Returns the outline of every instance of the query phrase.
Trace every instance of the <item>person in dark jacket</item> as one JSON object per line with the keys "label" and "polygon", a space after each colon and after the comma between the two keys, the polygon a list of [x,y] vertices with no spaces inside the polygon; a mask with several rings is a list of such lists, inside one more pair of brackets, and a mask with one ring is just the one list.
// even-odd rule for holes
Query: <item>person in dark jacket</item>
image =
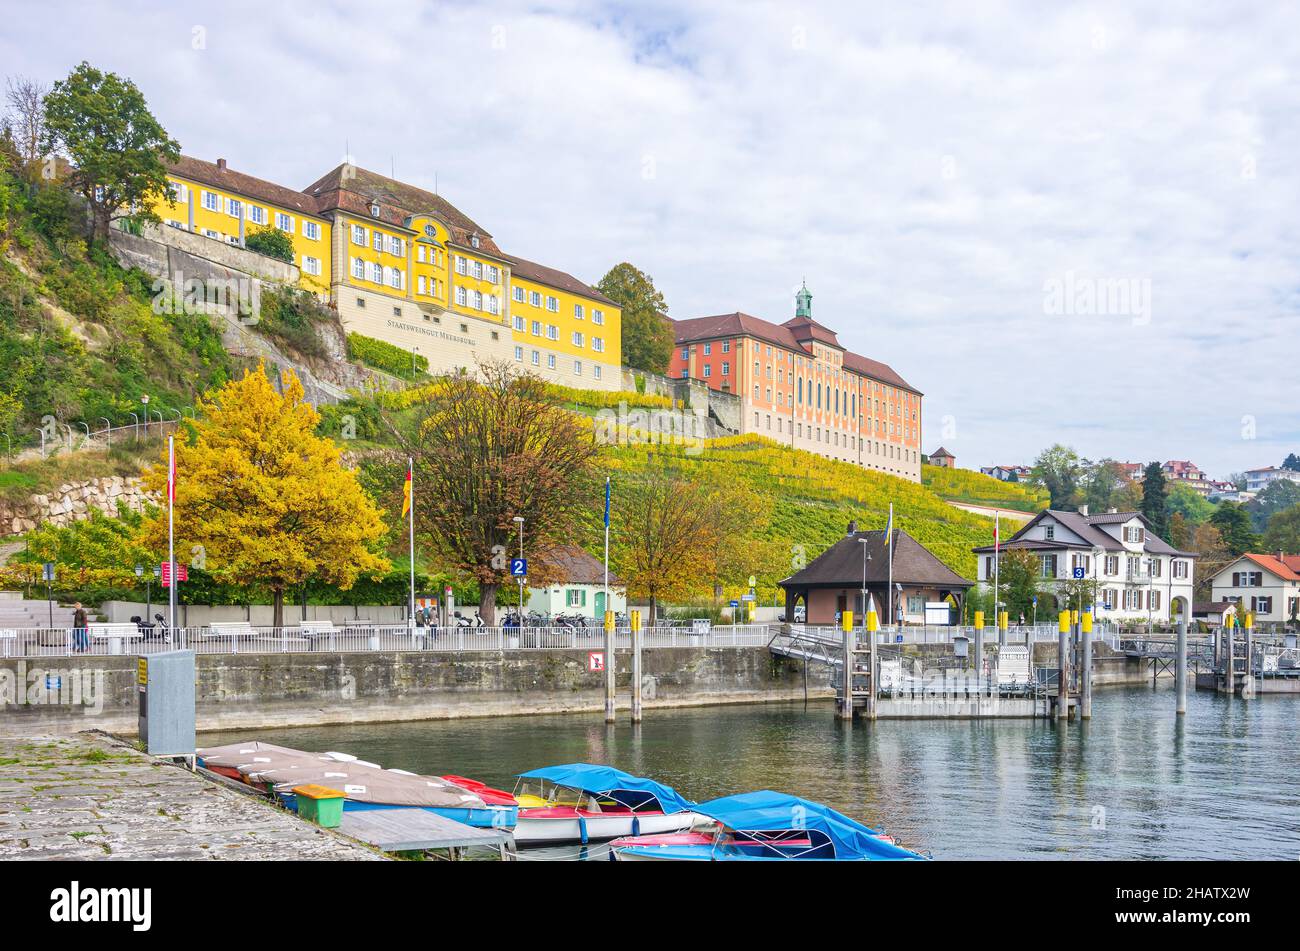
{"label": "person in dark jacket", "polygon": [[88,651],[89,643],[87,629],[87,615],[80,602],[76,602],[73,621],[73,636],[74,652],[84,653]]}

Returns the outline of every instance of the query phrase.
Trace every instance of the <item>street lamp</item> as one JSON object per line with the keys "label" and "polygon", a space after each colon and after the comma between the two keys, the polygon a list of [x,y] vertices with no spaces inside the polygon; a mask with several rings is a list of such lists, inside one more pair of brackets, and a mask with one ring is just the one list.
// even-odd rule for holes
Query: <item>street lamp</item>
{"label": "street lamp", "polygon": [[[518,526],[519,536],[519,556],[522,561],[524,558],[524,525],[525,519],[521,516],[514,516],[513,521]],[[518,583],[519,587],[518,616],[517,614],[518,626],[522,631],[523,625],[523,598],[524,576],[520,574]]]}
{"label": "street lamp", "polygon": [[871,559],[868,549],[869,539],[861,536],[856,540],[862,545],[863,559],[862,594],[862,607],[863,631],[867,630],[868,595],[867,580],[867,575],[868,563]]}

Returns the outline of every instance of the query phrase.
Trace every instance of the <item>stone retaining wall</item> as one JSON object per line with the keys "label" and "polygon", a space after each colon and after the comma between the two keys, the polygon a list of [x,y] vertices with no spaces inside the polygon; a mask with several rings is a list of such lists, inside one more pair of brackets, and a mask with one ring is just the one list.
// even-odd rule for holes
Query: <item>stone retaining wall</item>
{"label": "stone retaining wall", "polygon": [[62,526],[88,518],[91,511],[96,510],[116,516],[118,502],[123,502],[131,509],[141,509],[146,502],[153,499],[144,491],[140,478],[117,476],[105,476],[84,481],[68,483],[49,493],[32,495],[26,502],[14,503],[0,502],[0,537],[19,534],[33,529],[42,522]]}

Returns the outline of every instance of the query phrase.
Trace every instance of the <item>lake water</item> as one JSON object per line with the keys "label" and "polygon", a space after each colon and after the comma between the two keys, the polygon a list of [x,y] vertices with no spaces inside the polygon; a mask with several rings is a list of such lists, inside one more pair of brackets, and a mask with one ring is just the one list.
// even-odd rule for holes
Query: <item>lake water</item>
{"label": "lake water", "polygon": [[625,720],[608,728],[599,713],[212,733],[200,736],[201,746],[254,738],[303,749],[345,751],[393,768],[429,774],[456,773],[509,789],[517,772],[547,765],[579,761],[605,763],[662,781],[695,800],[768,787],[826,803],[940,859],[1076,858],[1153,859],[1300,859],[1300,698],[1273,696],[1246,703],[1191,690],[1186,717],[1175,718],[1172,687],[1103,688],[1094,693],[1094,717],[1089,724],[1034,721],[886,721],[848,726],[836,720],[830,702],[649,710],[638,729]]}

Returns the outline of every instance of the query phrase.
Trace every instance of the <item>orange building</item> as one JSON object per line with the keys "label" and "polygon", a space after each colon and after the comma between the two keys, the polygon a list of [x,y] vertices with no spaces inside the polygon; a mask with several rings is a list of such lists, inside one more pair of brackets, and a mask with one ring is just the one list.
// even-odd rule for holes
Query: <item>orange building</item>
{"label": "orange building", "polygon": [[741,312],[674,321],[676,343],[669,369],[671,377],[699,380],[715,390],[736,394],[742,402],[741,432],[759,434],[820,455],[920,481],[921,392],[910,385],[889,366],[846,350],[839,344],[835,333],[811,318],[811,294],[805,285],[796,296],[796,316],[780,325]]}

